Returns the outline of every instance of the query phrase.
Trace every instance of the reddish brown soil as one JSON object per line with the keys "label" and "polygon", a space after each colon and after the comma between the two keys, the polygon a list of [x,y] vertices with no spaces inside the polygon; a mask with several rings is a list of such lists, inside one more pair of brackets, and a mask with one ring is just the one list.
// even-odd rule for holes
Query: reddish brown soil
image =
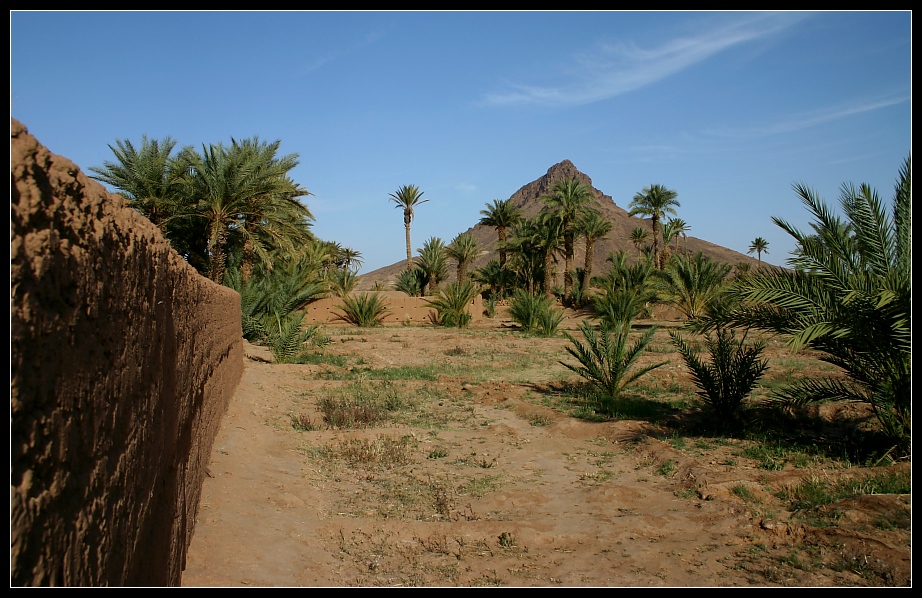
{"label": "reddish brown soil", "polygon": [[[741,437],[689,433],[672,421],[695,418],[696,409],[676,416],[588,421],[573,416],[559,387],[562,380],[580,380],[557,362],[566,358],[567,339],[526,337],[500,315],[464,331],[427,326],[367,328],[326,327],[333,341],[325,353],[344,356],[340,365],[275,365],[265,349],[248,345],[244,376],[217,437],[182,584],[189,586],[911,586],[911,495],[872,495],[843,500],[807,517],[776,496],[779,489],[811,479],[834,479],[912,467],[908,461],[872,469],[821,454],[769,470],[744,451],[756,443]],[[361,429],[329,429],[317,404],[324,395],[368,389],[413,402],[412,413]],[[661,400],[693,396],[695,388],[663,328],[646,358],[671,362],[638,382],[648,389],[662,388]],[[775,340],[767,349],[776,377],[824,366],[811,355],[794,356]],[[435,364],[440,375],[434,380],[373,381],[371,371]],[[824,414],[829,424],[867,425],[866,414],[838,408]],[[574,313],[560,327],[578,336]]]}

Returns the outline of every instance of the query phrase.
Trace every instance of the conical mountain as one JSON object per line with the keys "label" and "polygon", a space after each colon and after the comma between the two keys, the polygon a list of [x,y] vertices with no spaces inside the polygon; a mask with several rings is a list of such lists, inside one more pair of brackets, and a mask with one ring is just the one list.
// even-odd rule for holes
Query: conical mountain
{"label": "conical mountain", "polygon": [[[546,174],[522,187],[509,198],[525,217],[534,217],[543,207],[542,197],[548,195],[557,182],[575,178],[590,188],[594,197],[593,205],[613,226],[610,233],[595,243],[592,268],[593,274],[603,274],[608,268],[607,258],[613,252],[624,251],[633,256],[640,256],[630,239],[632,231],[638,227],[652,232],[650,220],[628,215],[628,211],[616,204],[612,198],[593,186],[590,177],[578,170],[570,160],[563,160],[549,168]],[[741,262],[750,262],[754,264],[758,261],[749,256],[692,236],[680,240],[680,250],[693,254],[699,252],[717,261],[734,264]],[[476,240],[485,252],[467,270],[472,271],[483,266],[491,259],[497,258],[497,234],[494,227],[476,224],[467,230]],[[391,288],[395,280],[405,267],[405,260],[360,276],[358,288],[362,290],[372,289],[377,282],[382,288]],[[575,249],[576,253],[574,266],[582,267],[584,260],[585,243],[578,239]],[[454,268],[451,264],[449,281],[454,279]],[[484,200],[483,209],[493,202]],[[693,230],[694,222],[687,222]],[[443,239],[446,244],[453,239]],[[558,270],[564,267],[559,263]]]}

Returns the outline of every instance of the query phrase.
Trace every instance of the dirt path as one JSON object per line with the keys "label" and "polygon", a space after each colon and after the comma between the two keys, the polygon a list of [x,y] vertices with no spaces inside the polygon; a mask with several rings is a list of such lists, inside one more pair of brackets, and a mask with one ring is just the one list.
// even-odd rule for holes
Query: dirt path
{"label": "dirt path", "polygon": [[[274,365],[257,360],[268,356],[250,345],[243,379],[217,437],[182,586],[634,586],[875,585],[875,580],[848,570],[794,566],[777,555],[791,555],[809,539],[810,529],[785,522],[785,513],[759,513],[728,489],[744,482],[757,492],[770,481],[765,472],[739,458],[732,466],[711,452],[703,462],[659,439],[652,425],[638,420],[586,422],[542,405],[536,385],[522,379],[504,380],[495,375],[511,364],[520,379],[560,378],[563,341],[475,332],[460,336],[444,329],[400,327],[338,334],[329,350],[354,360],[342,365]],[[362,429],[339,430],[322,427],[318,401],[338,385],[345,394],[371,389],[398,402],[412,399],[413,415]],[[897,584],[912,579],[909,540],[898,534],[864,539],[884,559]],[[343,381],[328,373],[420,366],[436,362],[441,369],[435,380],[375,381],[359,376]],[[452,363],[478,359],[485,364],[480,376]],[[306,425],[292,426],[293,416]]]}

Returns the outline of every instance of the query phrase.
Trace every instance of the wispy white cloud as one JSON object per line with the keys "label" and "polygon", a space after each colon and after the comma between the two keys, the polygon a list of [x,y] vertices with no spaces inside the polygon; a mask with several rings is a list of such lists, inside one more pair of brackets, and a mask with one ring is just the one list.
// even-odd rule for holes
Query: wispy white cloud
{"label": "wispy white cloud", "polygon": [[637,90],[664,79],[720,53],[745,43],[767,38],[784,31],[793,25],[808,17],[809,13],[782,13],[745,13],[744,17],[736,22],[690,36],[669,40],[657,46],[642,46],[635,42],[602,44],[574,55],[559,77],[570,79],[567,83],[552,87],[522,84],[510,84],[510,89],[486,95],[482,103],[495,106],[526,105],[564,106],[585,104],[607,99]]}
{"label": "wispy white cloud", "polygon": [[357,42],[345,47],[334,49],[322,54],[308,58],[302,64],[299,70],[300,75],[306,75],[319,69],[331,62],[341,57],[351,54],[377,42],[385,36],[385,32],[370,32]]}
{"label": "wispy white cloud", "polygon": [[788,119],[753,127],[730,127],[707,130],[706,134],[727,138],[747,138],[762,137],[793,132],[801,130],[855,115],[874,111],[909,102],[912,98],[905,96],[867,101],[848,105],[839,104],[810,112],[793,116]]}

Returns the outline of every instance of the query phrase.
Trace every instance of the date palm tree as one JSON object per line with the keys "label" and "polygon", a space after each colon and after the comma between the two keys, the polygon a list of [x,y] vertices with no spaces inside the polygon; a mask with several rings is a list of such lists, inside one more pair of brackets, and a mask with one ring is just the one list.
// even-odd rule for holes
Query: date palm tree
{"label": "date palm tree", "polygon": [[768,254],[768,241],[761,237],[756,237],[750,245],[747,253],[751,255],[751,254],[756,253],[757,255],[759,264],[761,264],[761,254],[763,253]]}
{"label": "date palm tree", "polygon": [[586,211],[593,198],[593,194],[590,187],[574,177],[556,183],[552,188],[550,194],[542,197],[546,209],[553,213],[559,221],[564,257],[564,294],[568,296],[572,293],[573,281],[572,275],[574,256],[574,248],[576,233],[576,223],[581,214]]}
{"label": "date palm tree", "polygon": [[684,243],[684,251],[687,255],[687,232],[691,229],[686,222],[680,218],[672,218],[667,222],[675,232],[675,253],[679,253],[679,238],[681,237]]}
{"label": "date palm tree", "polygon": [[469,233],[465,232],[456,236],[447,247],[445,251],[447,256],[456,261],[457,267],[457,281],[461,284],[467,277],[467,267],[480,255],[481,251],[479,244],[473,236]]}
{"label": "date palm tree", "polygon": [[532,232],[532,240],[542,258],[543,268],[543,278],[542,287],[547,298],[553,298],[553,287],[552,282],[554,275],[554,260],[557,253],[563,246],[564,241],[563,220],[554,212],[542,212],[537,215]]}
{"label": "date palm tree", "polygon": [[252,195],[246,200],[249,206],[240,228],[243,238],[241,262],[241,276],[246,283],[252,275],[253,266],[257,258],[271,266],[271,252],[267,249],[275,246],[290,251],[305,244],[312,237],[309,227],[314,218],[309,209],[297,199],[312,194],[291,180],[288,173],[298,165],[298,154],[277,156],[282,140],[267,143],[255,137],[237,141],[232,138],[229,150],[242,165],[240,175],[263,181],[264,192]]}
{"label": "date palm tree", "polygon": [[661,290],[665,302],[675,306],[685,315],[686,319],[693,319],[705,314],[706,308],[721,293],[733,267],[732,264],[717,262],[699,252],[692,256],[677,255],[664,270],[658,272]]}
{"label": "date palm tree", "polygon": [[116,162],[105,161],[103,167],[89,168],[94,174],[91,178],[109,185],[129,201],[129,205],[145,216],[154,224],[163,228],[163,223],[173,210],[171,208],[181,197],[180,183],[182,171],[172,154],[177,142],[168,136],[162,140],[150,139],[143,135],[139,149],[130,140],[116,140],[116,147],[108,146],[116,157]]}
{"label": "date palm tree", "polygon": [[774,222],[797,241],[797,249],[788,261],[790,269],[774,268],[758,271],[742,279],[733,290],[739,306],[714,318],[720,323],[759,328],[788,337],[791,348],[809,347],[822,353],[821,359],[842,369],[848,377],[809,378],[796,383],[778,395],[784,405],[797,405],[826,400],[860,401],[870,405],[885,432],[904,451],[911,445],[911,158],[907,157],[899,172],[890,215],[875,190],[866,185],[843,185],[839,196],[844,219],[828,208],[824,201],[802,183],[793,187],[814,218],[812,235],[802,231],[780,217],[773,217]]}
{"label": "date palm tree", "polygon": [[340,252],[339,257],[339,261],[341,262],[343,269],[353,271],[358,271],[363,263],[362,253],[350,247],[343,247]]}
{"label": "date palm tree", "polygon": [[509,261],[506,267],[513,272],[519,285],[527,289],[528,293],[534,295],[539,280],[543,280],[543,271],[544,257],[536,240],[537,222],[531,218],[522,218],[513,227],[505,245],[509,255]]}
{"label": "date palm tree", "polygon": [[678,193],[659,184],[653,184],[634,195],[630,205],[629,216],[640,215],[650,217],[653,239],[653,246],[652,251],[654,259],[654,263],[658,269],[662,269],[658,240],[661,220],[668,214],[675,214],[675,207],[681,206],[676,199]]}
{"label": "date palm tree", "polygon": [[233,237],[235,242],[252,242],[256,252],[262,255],[268,253],[263,242],[257,235],[265,235],[273,239],[282,240],[304,222],[293,223],[291,219],[299,212],[302,216],[310,215],[302,205],[303,211],[296,207],[292,198],[305,193],[282,174],[287,171],[285,167],[270,168],[262,161],[264,157],[237,144],[228,147],[221,144],[211,144],[198,153],[188,148],[183,151],[183,158],[188,166],[184,179],[186,191],[194,201],[194,213],[179,215],[183,217],[196,216],[204,220],[207,234],[207,249],[209,260],[209,276],[214,282],[222,283],[228,256],[229,242]]}
{"label": "date palm tree", "polygon": [[592,210],[583,213],[577,222],[577,232],[585,238],[586,245],[582,284],[582,288],[584,293],[590,288],[592,265],[594,254],[595,243],[603,238],[612,231],[614,224],[602,216],[598,211]]}
{"label": "date palm tree", "polygon": [[411,223],[415,215],[414,208],[419,205],[430,200],[422,199],[423,193],[416,185],[403,185],[394,193],[390,194],[389,200],[395,202],[397,208],[403,210],[406,246],[407,262],[407,270],[411,269],[413,265],[411,246]]}
{"label": "date palm tree", "polygon": [[424,274],[422,278],[423,284],[421,289],[422,295],[431,295],[436,289],[448,276],[448,267],[445,243],[439,237],[430,237],[418,251],[419,255],[417,265]]}
{"label": "date palm tree", "polygon": [[482,225],[494,227],[497,233],[498,242],[497,247],[499,255],[499,264],[502,269],[506,267],[507,256],[505,244],[507,240],[507,231],[523,218],[519,209],[513,204],[511,199],[506,200],[493,200],[492,205],[488,204],[485,210],[479,211],[482,216],[479,222]]}
{"label": "date palm tree", "polygon": [[643,245],[646,241],[649,236],[649,231],[641,227],[635,227],[631,232],[630,239],[634,246],[640,252]]}

